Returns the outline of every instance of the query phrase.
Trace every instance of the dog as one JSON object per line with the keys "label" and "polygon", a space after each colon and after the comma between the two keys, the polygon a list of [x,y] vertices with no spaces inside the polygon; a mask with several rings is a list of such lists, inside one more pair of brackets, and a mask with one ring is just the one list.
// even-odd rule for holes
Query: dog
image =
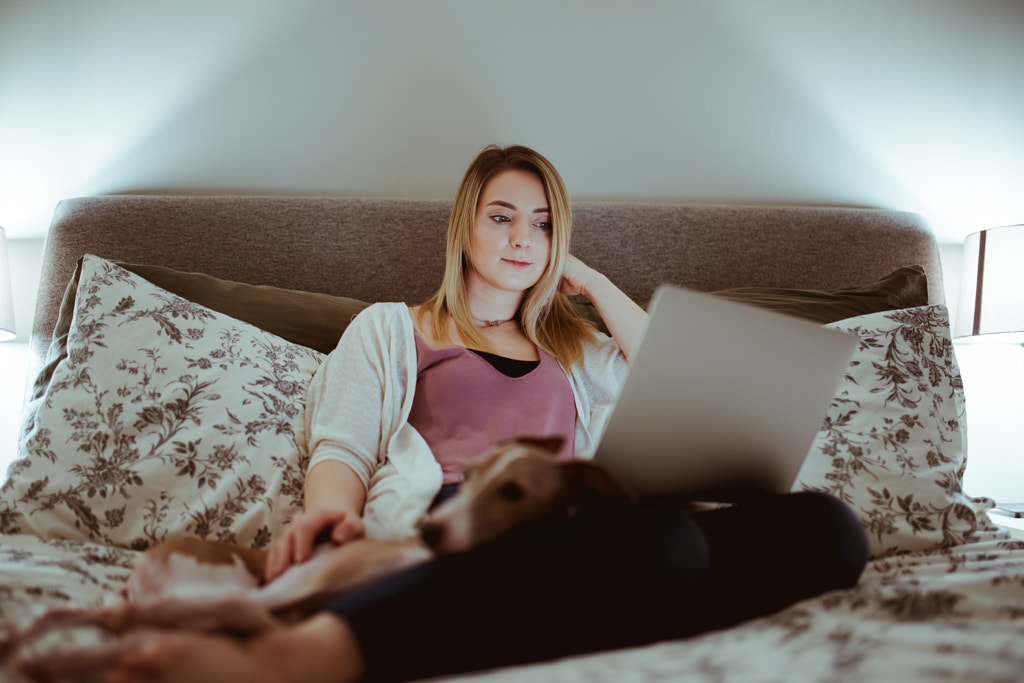
{"label": "dog", "polygon": [[457,495],[434,510],[420,526],[420,537],[435,554],[451,554],[464,552],[477,545],[494,539],[516,526],[554,514],[566,514],[577,504],[588,499],[632,500],[632,494],[620,480],[605,468],[585,460],[558,461],[552,457],[562,447],[561,437],[544,439],[518,437],[501,443],[468,463]]}
{"label": "dog", "polygon": [[149,548],[137,562],[117,604],[91,609],[52,609],[4,637],[0,650],[4,661],[54,630],[87,626],[130,637],[115,639],[93,647],[67,650],[21,660],[20,669],[39,681],[105,668],[134,645],[131,635],[158,629],[191,630],[247,637],[297,621],[316,612],[329,600],[440,555],[461,553],[496,539],[513,528],[553,516],[570,514],[574,506],[588,499],[632,500],[632,493],[607,469],[584,460],[559,461],[555,458],[563,439],[523,437],[503,441],[468,463],[457,494],[431,511],[420,525],[417,541],[393,542],[364,538],[338,546],[328,543],[317,545],[309,561],[293,566],[272,582],[262,583],[267,551],[190,538],[167,541]]}

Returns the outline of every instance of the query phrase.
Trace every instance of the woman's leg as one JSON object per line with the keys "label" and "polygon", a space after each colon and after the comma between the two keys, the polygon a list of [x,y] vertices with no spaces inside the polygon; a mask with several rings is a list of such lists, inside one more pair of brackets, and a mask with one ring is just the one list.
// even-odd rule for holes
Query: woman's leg
{"label": "woman's leg", "polygon": [[747,504],[689,516],[663,503],[648,501],[631,506],[595,505],[580,511],[575,517],[514,534],[460,556],[448,557],[408,571],[335,603],[330,610],[347,622],[360,645],[370,680],[401,680],[504,666],[645,643],[707,631],[773,612],[802,599],[855,584],[867,560],[868,546],[864,528],[846,505],[829,495],[803,493],[768,497]]}
{"label": "woman's leg", "polygon": [[542,660],[584,652],[650,642],[660,637],[675,619],[672,612],[664,609],[665,603],[680,603],[705,581],[708,558],[702,532],[685,513],[659,502],[630,505],[599,503],[580,507],[575,516],[513,533],[463,555],[445,557],[407,571],[334,603],[330,609],[349,624],[360,644],[369,680],[405,680]]}
{"label": "woman's leg", "polygon": [[767,497],[749,504],[693,514],[693,518],[704,533],[711,558],[707,583],[700,590],[699,612],[691,625],[692,633],[725,627],[753,618],[773,613],[793,603],[832,590],[851,587],[857,582],[870,554],[869,538],[861,522],[846,504],[831,495],[807,492]]}

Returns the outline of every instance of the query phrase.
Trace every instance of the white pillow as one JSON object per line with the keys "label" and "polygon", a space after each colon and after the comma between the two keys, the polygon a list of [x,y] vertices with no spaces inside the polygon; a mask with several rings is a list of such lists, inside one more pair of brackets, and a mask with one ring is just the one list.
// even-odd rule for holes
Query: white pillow
{"label": "white pillow", "polygon": [[141,549],[168,538],[187,535],[265,548],[301,505],[307,458],[301,457],[295,442],[295,426],[304,406],[306,387],[322,361],[321,354],[178,297],[101,258],[87,255],[83,260],[65,356],[60,361],[19,444],[19,455],[0,494],[0,519],[5,533],[19,532]]}
{"label": "white pillow", "polygon": [[942,306],[930,306],[863,315],[827,325],[832,328],[857,334],[861,341],[793,488],[829,492],[850,504],[862,520],[870,536],[873,556],[879,557],[900,552],[914,552],[961,544],[985,524],[977,519],[972,502],[962,491],[962,476],[965,463],[965,413],[962,383],[950,336],[947,310]]}

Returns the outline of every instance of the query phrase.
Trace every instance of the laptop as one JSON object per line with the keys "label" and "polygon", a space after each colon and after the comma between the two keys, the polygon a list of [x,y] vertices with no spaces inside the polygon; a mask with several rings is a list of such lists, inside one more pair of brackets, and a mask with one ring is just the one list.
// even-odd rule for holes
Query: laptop
{"label": "laptop", "polygon": [[665,284],[657,290],[650,306],[650,317],[594,460],[610,468],[639,494],[654,494],[698,501],[734,501],[753,495],[789,491],[807,455],[858,341],[857,336],[829,329],[809,321]]}

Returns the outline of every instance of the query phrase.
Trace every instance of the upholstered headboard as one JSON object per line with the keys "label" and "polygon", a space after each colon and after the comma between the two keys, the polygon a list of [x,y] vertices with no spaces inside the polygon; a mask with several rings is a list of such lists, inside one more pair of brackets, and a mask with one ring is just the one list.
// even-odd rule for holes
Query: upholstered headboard
{"label": "upholstered headboard", "polygon": [[[40,368],[66,285],[83,254],[203,273],[230,280],[353,297],[365,301],[426,299],[438,286],[443,265],[444,236],[450,204],[445,201],[334,198],[154,196],[123,195],[67,199],[58,205],[47,240],[32,342],[31,372]],[[573,253],[603,272],[637,301],[646,301],[659,283],[670,282],[702,291],[744,286],[835,289],[869,283],[904,265],[921,265],[928,277],[930,302],[943,302],[939,254],[933,235],[918,214],[866,209],[803,207],[768,207],[579,202],[574,209]]]}

